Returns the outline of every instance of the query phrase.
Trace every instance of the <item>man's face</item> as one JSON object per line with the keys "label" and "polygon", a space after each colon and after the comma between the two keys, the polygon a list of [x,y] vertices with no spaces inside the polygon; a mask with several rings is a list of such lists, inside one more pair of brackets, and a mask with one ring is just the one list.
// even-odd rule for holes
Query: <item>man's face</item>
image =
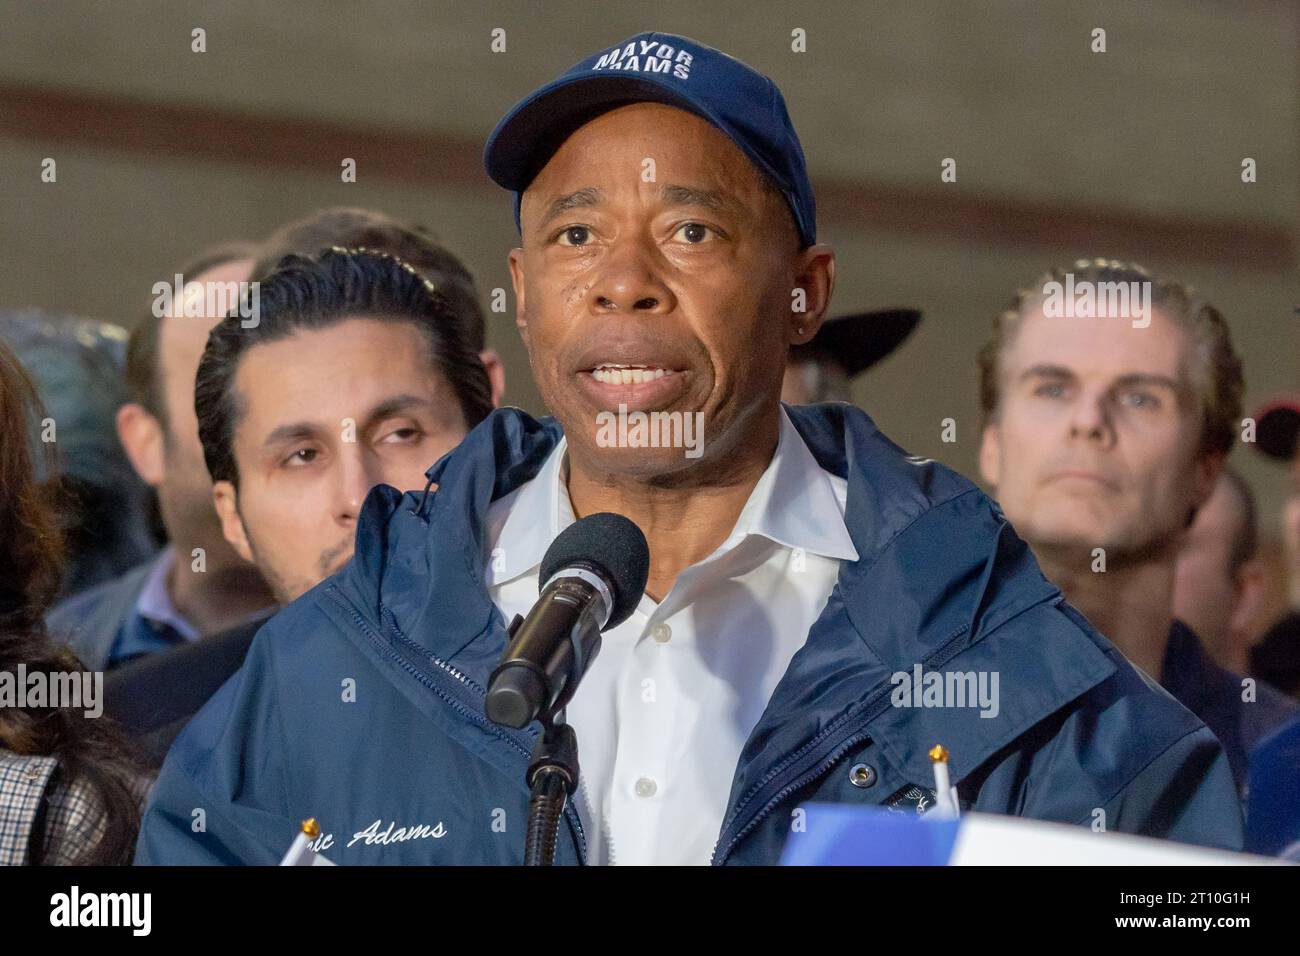
{"label": "man's face", "polygon": [[[159,331],[158,360],[161,389],[166,412],[166,427],[163,445],[164,465],[161,482],[157,486],[160,508],[170,539],[188,545],[205,547],[207,565],[220,564],[223,553],[230,562],[235,560],[222,537],[220,524],[212,505],[212,483],[203,457],[194,405],[195,378],[208,335],[223,315],[218,311],[200,316],[186,314],[180,306],[162,320]],[[250,260],[240,260],[215,267],[187,281],[188,293],[215,304],[221,300],[199,291],[212,285],[248,281],[254,263]]]}
{"label": "man's face", "polygon": [[[619,410],[703,414],[703,461],[725,463],[767,413],[775,413],[789,344],[814,336],[833,287],[834,258],[824,246],[801,252],[785,199],[764,189],[760,174],[726,136],[695,115],[659,104],[641,103],[604,113],[569,137],[523,194],[521,208],[523,247],[509,254],[520,326],[541,397],[566,430],[571,452],[605,472],[639,476],[681,474],[693,463],[680,448],[605,447],[598,434],[599,413]],[[807,285],[808,315],[792,312],[792,290]],[[803,278],[808,259],[819,261],[820,283]]]}
{"label": "man's face", "polygon": [[355,525],[361,504],[372,487],[383,482],[404,491],[424,488],[426,469],[463,439],[468,430],[452,388],[433,367],[424,338],[413,324],[355,317],[319,330],[299,331],[288,338],[252,347],[241,359],[233,381],[237,411],[233,445],[240,483],[216,482],[216,499],[227,537],[240,553],[255,561],[282,604],[291,601],[339,569],[352,556]]}
{"label": "man's face", "polygon": [[1239,540],[1245,518],[1240,502],[1226,479],[1220,479],[1207,502],[1200,508],[1179,552],[1175,572],[1174,613],[1206,641],[1217,644],[1227,635],[1239,597],[1239,588],[1231,564],[1234,543]]}
{"label": "man's face", "polygon": [[1079,550],[1105,549],[1108,559],[1140,556],[1176,545],[1192,508],[1208,495],[1219,467],[1218,457],[1197,455],[1201,420],[1188,379],[1188,340],[1184,331],[1157,308],[1148,327],[1136,328],[1124,317],[1046,318],[1040,309],[1026,315],[1003,352],[1000,409],[984,435],[979,464],[985,480],[996,487],[998,501],[1020,535],[1037,548]]}

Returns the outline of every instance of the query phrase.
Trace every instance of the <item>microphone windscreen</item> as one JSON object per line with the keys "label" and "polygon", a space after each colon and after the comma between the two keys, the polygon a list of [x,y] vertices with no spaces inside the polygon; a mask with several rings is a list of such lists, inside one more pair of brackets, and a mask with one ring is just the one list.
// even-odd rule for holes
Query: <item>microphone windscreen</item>
{"label": "microphone windscreen", "polygon": [[564,530],[552,543],[546,553],[540,568],[539,585],[544,586],[559,570],[576,563],[590,564],[600,569],[614,592],[614,607],[603,631],[614,627],[626,620],[636,608],[644,592],[648,576],[650,558],[646,539],[637,525],[622,515],[611,513],[597,513],[582,518]]}

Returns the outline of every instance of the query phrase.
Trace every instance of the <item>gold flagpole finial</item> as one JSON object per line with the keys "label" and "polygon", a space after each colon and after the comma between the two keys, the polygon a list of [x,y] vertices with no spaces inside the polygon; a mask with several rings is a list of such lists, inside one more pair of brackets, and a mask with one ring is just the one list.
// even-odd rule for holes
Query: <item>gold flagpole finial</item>
{"label": "gold flagpole finial", "polygon": [[302,833],[310,839],[314,839],[319,836],[320,828],[315,818],[310,818],[302,822],[301,827]]}
{"label": "gold flagpole finial", "polygon": [[933,762],[947,762],[948,758],[948,751],[941,744],[937,744],[927,753]]}

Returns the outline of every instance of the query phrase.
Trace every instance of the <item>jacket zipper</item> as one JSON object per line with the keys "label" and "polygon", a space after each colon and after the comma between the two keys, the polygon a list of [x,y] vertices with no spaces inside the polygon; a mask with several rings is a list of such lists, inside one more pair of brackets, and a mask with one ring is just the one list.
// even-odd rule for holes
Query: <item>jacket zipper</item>
{"label": "jacket zipper", "polygon": [[[828,752],[823,749],[817,763],[810,771],[802,772],[796,769],[786,773],[767,788],[768,792],[777,789],[727,842],[720,856],[717,849],[722,845],[721,837],[716,845],[710,861],[711,865],[720,865],[740,841],[760,823],[787,796],[828,771],[851,749],[871,737],[864,727],[871,722],[869,718],[846,735],[839,737]],[[755,798],[748,803],[758,802]],[[796,779],[789,779],[799,773]]]}
{"label": "jacket zipper", "polygon": [[[873,720],[889,706],[889,688],[887,684],[871,695],[865,705],[866,715],[854,725],[854,729],[838,736],[830,747],[821,749],[812,770],[808,771],[790,769],[766,786],[765,792],[776,790],[727,842],[719,856],[718,849],[722,844],[721,834],[711,858],[711,865],[720,865],[743,837],[753,830],[785,797],[825,773],[853,747],[870,738],[870,734],[867,730]],[[964,626],[959,628],[922,662],[923,666],[930,668],[943,665],[952,657],[954,647],[968,629]],[[739,804],[738,810],[759,800],[756,796]],[[735,821],[728,829],[735,830]]]}
{"label": "jacket zipper", "polygon": [[[367,623],[340,598],[336,598],[363,633],[386,655],[463,717],[488,730],[511,746],[527,759],[531,756],[531,751],[497,725],[488,720],[486,716],[435,685],[434,681],[409,653],[403,653],[374,633]],[[479,700],[485,700],[486,692],[454,667],[433,655],[427,658],[441,670],[472,691]],[[585,835],[573,801],[568,800],[563,813],[576,830],[580,847],[579,863],[585,865],[587,852]]]}
{"label": "jacket zipper", "polygon": [[[808,766],[808,760],[798,761],[772,782],[765,785],[765,802],[760,803],[757,795],[739,804],[736,819],[739,819],[739,809],[759,802],[760,808],[737,831],[735,820],[728,829],[735,831],[719,855],[718,847],[722,845],[721,835],[710,861],[712,865],[720,865],[744,836],[753,830],[786,796],[827,772],[851,749],[871,737],[867,729],[875,718],[889,706],[889,686],[884,686],[865,703],[866,714],[853,724],[852,729],[838,735],[829,746],[821,748],[813,759],[812,770],[799,770]],[[931,656],[930,660],[940,659],[944,653],[960,635],[960,630]]]}
{"label": "jacket zipper", "polygon": [[[523,747],[514,739],[480,713],[482,708],[460,708],[456,702],[449,701],[454,708],[466,714],[476,723],[491,730],[498,736],[512,743],[526,759],[531,757],[531,750]],[[572,798],[566,800],[564,814],[574,827],[578,837],[580,848],[579,863],[585,865],[588,848],[580,817]],[[429,659],[441,669],[460,681],[463,685],[472,689],[479,701],[485,701],[486,692],[450,665],[432,654]]]}

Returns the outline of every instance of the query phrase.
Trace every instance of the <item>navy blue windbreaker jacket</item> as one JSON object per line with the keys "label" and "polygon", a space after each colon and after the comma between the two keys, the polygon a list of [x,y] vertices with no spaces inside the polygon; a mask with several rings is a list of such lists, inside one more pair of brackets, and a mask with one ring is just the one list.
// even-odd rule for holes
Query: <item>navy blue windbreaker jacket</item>
{"label": "navy blue windbreaker jacket", "polygon": [[[972,483],[933,461],[907,456],[852,405],[788,407],[792,420],[822,467],[847,479],[846,522],[860,560],[843,564],[828,603],[786,671],[740,755],[713,858],[714,864],[774,864],[803,801],[883,805],[934,781],[927,750],[943,743],[963,807],[1236,849],[1242,846],[1241,814],[1228,764],[1216,739],[1196,717],[1128,663],[1049,583],[995,504]],[[509,408],[495,412],[428,472],[439,488],[426,496],[377,486],[362,507],[353,561],[271,619],[255,638],[243,667],[189,724],[170,751],[147,809],[135,859],[150,864],[274,864],[280,860],[306,817],[320,821],[320,852],[338,864],[520,864],[528,798],[524,773],[539,727],[512,732],[487,722],[483,688],[506,643],[506,623],[485,590],[485,518],[489,503],[534,477],[561,434],[558,424]],[[894,706],[892,674],[922,671],[998,672],[1000,701],[994,718],[969,708]],[[561,826],[557,863],[584,860],[587,839],[571,803]]]}

